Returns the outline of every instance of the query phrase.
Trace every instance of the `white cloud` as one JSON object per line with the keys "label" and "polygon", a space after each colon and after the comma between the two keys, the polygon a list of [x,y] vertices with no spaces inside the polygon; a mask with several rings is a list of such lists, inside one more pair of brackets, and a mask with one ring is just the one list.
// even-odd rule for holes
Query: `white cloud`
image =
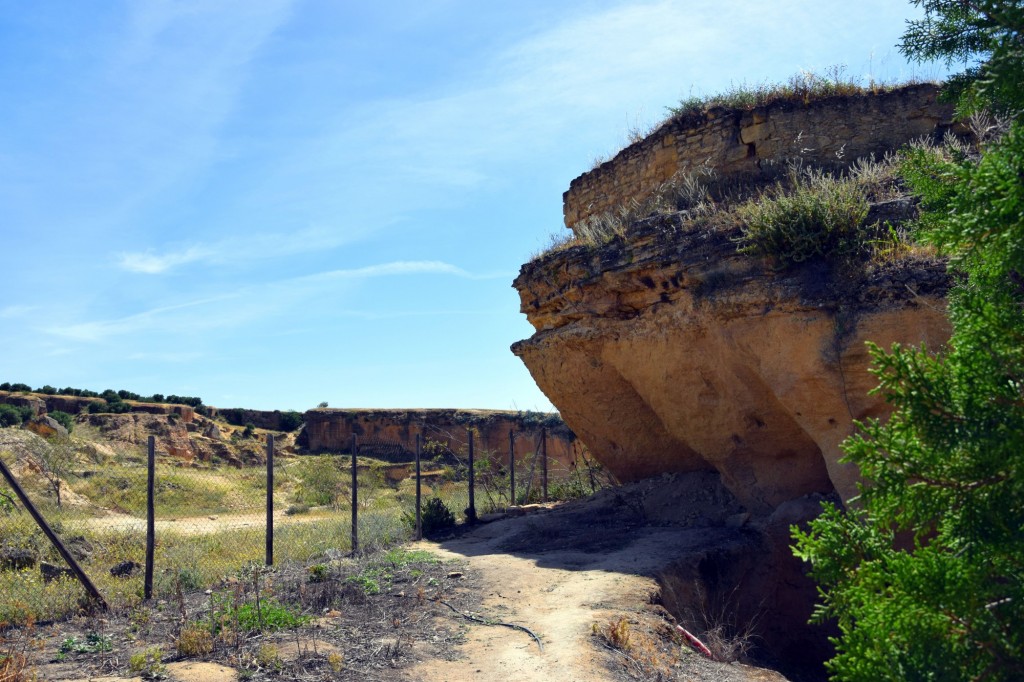
{"label": "white cloud", "polygon": [[[44,328],[45,332],[56,336],[80,341],[95,342],[102,341],[110,337],[150,330],[166,326],[173,313],[187,309],[206,306],[233,298],[234,294],[231,294],[158,307],[131,315],[110,320],[91,321]],[[201,316],[208,316],[210,312],[204,311]]]}
{"label": "white cloud", "polygon": [[98,342],[114,337],[156,331],[171,333],[186,330],[193,333],[203,330],[236,326],[286,310],[300,300],[330,291],[334,295],[338,284],[379,277],[430,275],[444,275],[477,280],[508,276],[508,274],[476,274],[442,261],[396,261],[357,268],[334,270],[244,287],[231,293],[162,306],[119,318],[81,322],[47,327],[42,330],[54,336],[85,342]]}
{"label": "white cloud", "polygon": [[182,265],[206,259],[215,254],[215,251],[203,247],[195,246],[181,251],[168,253],[160,255],[155,254],[151,251],[118,254],[119,266],[127,271],[148,274],[159,274]]}
{"label": "white cloud", "polygon": [[225,238],[205,244],[196,244],[155,254],[153,249],[140,252],[123,252],[116,254],[118,265],[123,269],[133,272],[147,274],[162,274],[191,263],[213,264],[238,263],[282,257],[303,253],[320,252],[338,247],[358,239],[360,235],[353,231],[316,226],[286,233],[249,234]]}
{"label": "white cloud", "polygon": [[386,276],[428,274],[444,274],[471,279],[491,278],[491,276],[476,275],[454,265],[441,261],[397,261],[382,264],[350,269],[341,269],[308,275],[296,278],[290,281],[302,282],[336,280],[341,279],[356,279]]}

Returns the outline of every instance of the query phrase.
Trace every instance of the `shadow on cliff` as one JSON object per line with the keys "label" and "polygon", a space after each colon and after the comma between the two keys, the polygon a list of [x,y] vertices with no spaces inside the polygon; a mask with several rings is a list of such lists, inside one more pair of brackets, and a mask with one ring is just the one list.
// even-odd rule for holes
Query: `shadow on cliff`
{"label": "shadow on cliff", "polygon": [[777,669],[793,680],[824,680],[822,662],[832,655],[827,636],[834,634],[830,629],[808,625],[817,590],[790,551],[789,527],[814,517],[820,509],[820,497],[808,497],[783,504],[768,517],[751,517],[722,485],[716,473],[698,472],[689,474],[671,474],[601,491],[592,497],[476,526],[440,543],[445,549],[466,556],[510,554],[534,561],[538,566],[571,571],[601,571],[650,576],[660,585],[659,602],[686,628],[700,633],[718,627],[737,637],[752,633],[751,661]]}

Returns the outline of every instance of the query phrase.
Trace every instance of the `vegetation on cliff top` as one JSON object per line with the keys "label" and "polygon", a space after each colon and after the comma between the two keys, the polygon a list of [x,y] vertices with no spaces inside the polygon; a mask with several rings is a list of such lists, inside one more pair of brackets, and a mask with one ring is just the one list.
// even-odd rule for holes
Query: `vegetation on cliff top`
{"label": "vegetation on cliff top", "polygon": [[845,513],[832,506],[805,531],[794,530],[797,555],[809,561],[824,596],[816,617],[838,621],[837,655],[828,665],[835,678],[845,680],[1019,680],[1024,678],[1024,314],[1024,120],[1024,7],[1021,2],[917,0],[926,17],[910,23],[901,49],[912,58],[978,61],[953,81],[962,114],[984,107],[1011,113],[1010,129],[1002,138],[983,145],[981,158],[914,151],[904,162],[904,176],[924,202],[918,235],[951,257],[951,268],[967,275],[949,296],[952,338],[943,353],[903,346],[873,350],[879,389],[895,409],[889,421],[869,420],[844,446],[848,461],[858,464],[865,481],[857,502]]}
{"label": "vegetation on cliff top", "polygon": [[734,110],[747,110],[779,103],[806,104],[831,97],[852,96],[888,92],[919,82],[915,80],[893,83],[877,81],[872,78],[866,83],[861,79],[847,74],[845,66],[837,65],[829,68],[822,75],[810,70],[803,70],[781,83],[764,82],[752,85],[745,82],[731,85],[728,90],[709,96],[692,96],[682,99],[678,105],[669,107],[670,120],[701,115],[712,108],[719,107]]}

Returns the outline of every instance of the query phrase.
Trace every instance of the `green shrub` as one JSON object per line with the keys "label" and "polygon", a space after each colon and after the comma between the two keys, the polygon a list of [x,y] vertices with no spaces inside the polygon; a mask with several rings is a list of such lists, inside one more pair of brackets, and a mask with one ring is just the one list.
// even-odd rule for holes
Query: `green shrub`
{"label": "green shrub", "polygon": [[740,251],[767,256],[774,261],[779,269],[791,268],[812,259],[819,258],[834,262],[846,259],[866,248],[868,240],[862,225],[868,213],[868,203],[858,185],[850,179],[837,178],[820,171],[809,170],[793,174],[791,190],[779,183],[757,200],[739,207],[739,213],[744,225]]}
{"label": "green shrub", "polygon": [[5,404],[0,404],[0,427],[4,427],[17,426],[23,423],[23,414],[16,406]]}
{"label": "green shrub", "polygon": [[340,468],[341,464],[332,456],[315,456],[305,458],[294,467],[293,471],[298,480],[293,496],[294,504],[302,506],[322,506],[335,504],[340,496],[346,489],[345,485],[347,478]]}
{"label": "green shrub", "polygon": [[454,514],[439,497],[433,497],[428,499],[421,512],[421,519],[422,529],[424,537],[431,537],[454,528],[456,522]]}
{"label": "green shrub", "polygon": [[70,433],[72,432],[74,425],[73,417],[67,413],[59,410],[48,413],[50,414],[48,415],[59,423]]}
{"label": "green shrub", "polygon": [[301,413],[294,411],[289,411],[281,413],[279,425],[282,431],[290,432],[296,430],[303,422],[303,417]]}

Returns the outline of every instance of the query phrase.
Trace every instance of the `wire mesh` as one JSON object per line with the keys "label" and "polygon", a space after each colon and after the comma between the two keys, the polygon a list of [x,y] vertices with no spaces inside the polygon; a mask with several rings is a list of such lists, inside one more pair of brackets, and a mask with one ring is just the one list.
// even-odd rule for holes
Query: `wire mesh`
{"label": "wire mesh", "polygon": [[[141,599],[147,528],[147,460],[144,450],[134,445],[113,453],[75,451],[68,443],[44,439],[22,430],[0,429],[0,456],[112,607],[130,606]],[[154,596],[165,597],[179,590],[206,589],[252,562],[264,562],[266,543],[267,466],[258,456],[239,461],[189,461],[157,448],[154,474]],[[273,550],[275,563],[320,561],[352,553],[352,452],[304,455],[277,452],[273,462]],[[40,567],[45,561],[49,574],[66,574],[66,566],[5,482],[0,479],[0,624],[70,615],[78,611],[86,596],[79,583],[65,576],[46,582]],[[356,462],[356,504],[358,552],[367,553],[412,538],[415,530],[415,441],[369,440],[359,444]],[[469,505],[468,430],[449,432],[429,428],[420,443],[423,535],[441,539],[466,520]],[[511,505],[542,501],[544,450],[541,433],[513,434],[514,468],[506,450],[475,447],[476,515],[505,511]],[[583,463],[547,459],[548,496],[555,500],[587,495],[606,483],[606,476],[583,455]],[[515,472],[515,497],[510,489]]]}

